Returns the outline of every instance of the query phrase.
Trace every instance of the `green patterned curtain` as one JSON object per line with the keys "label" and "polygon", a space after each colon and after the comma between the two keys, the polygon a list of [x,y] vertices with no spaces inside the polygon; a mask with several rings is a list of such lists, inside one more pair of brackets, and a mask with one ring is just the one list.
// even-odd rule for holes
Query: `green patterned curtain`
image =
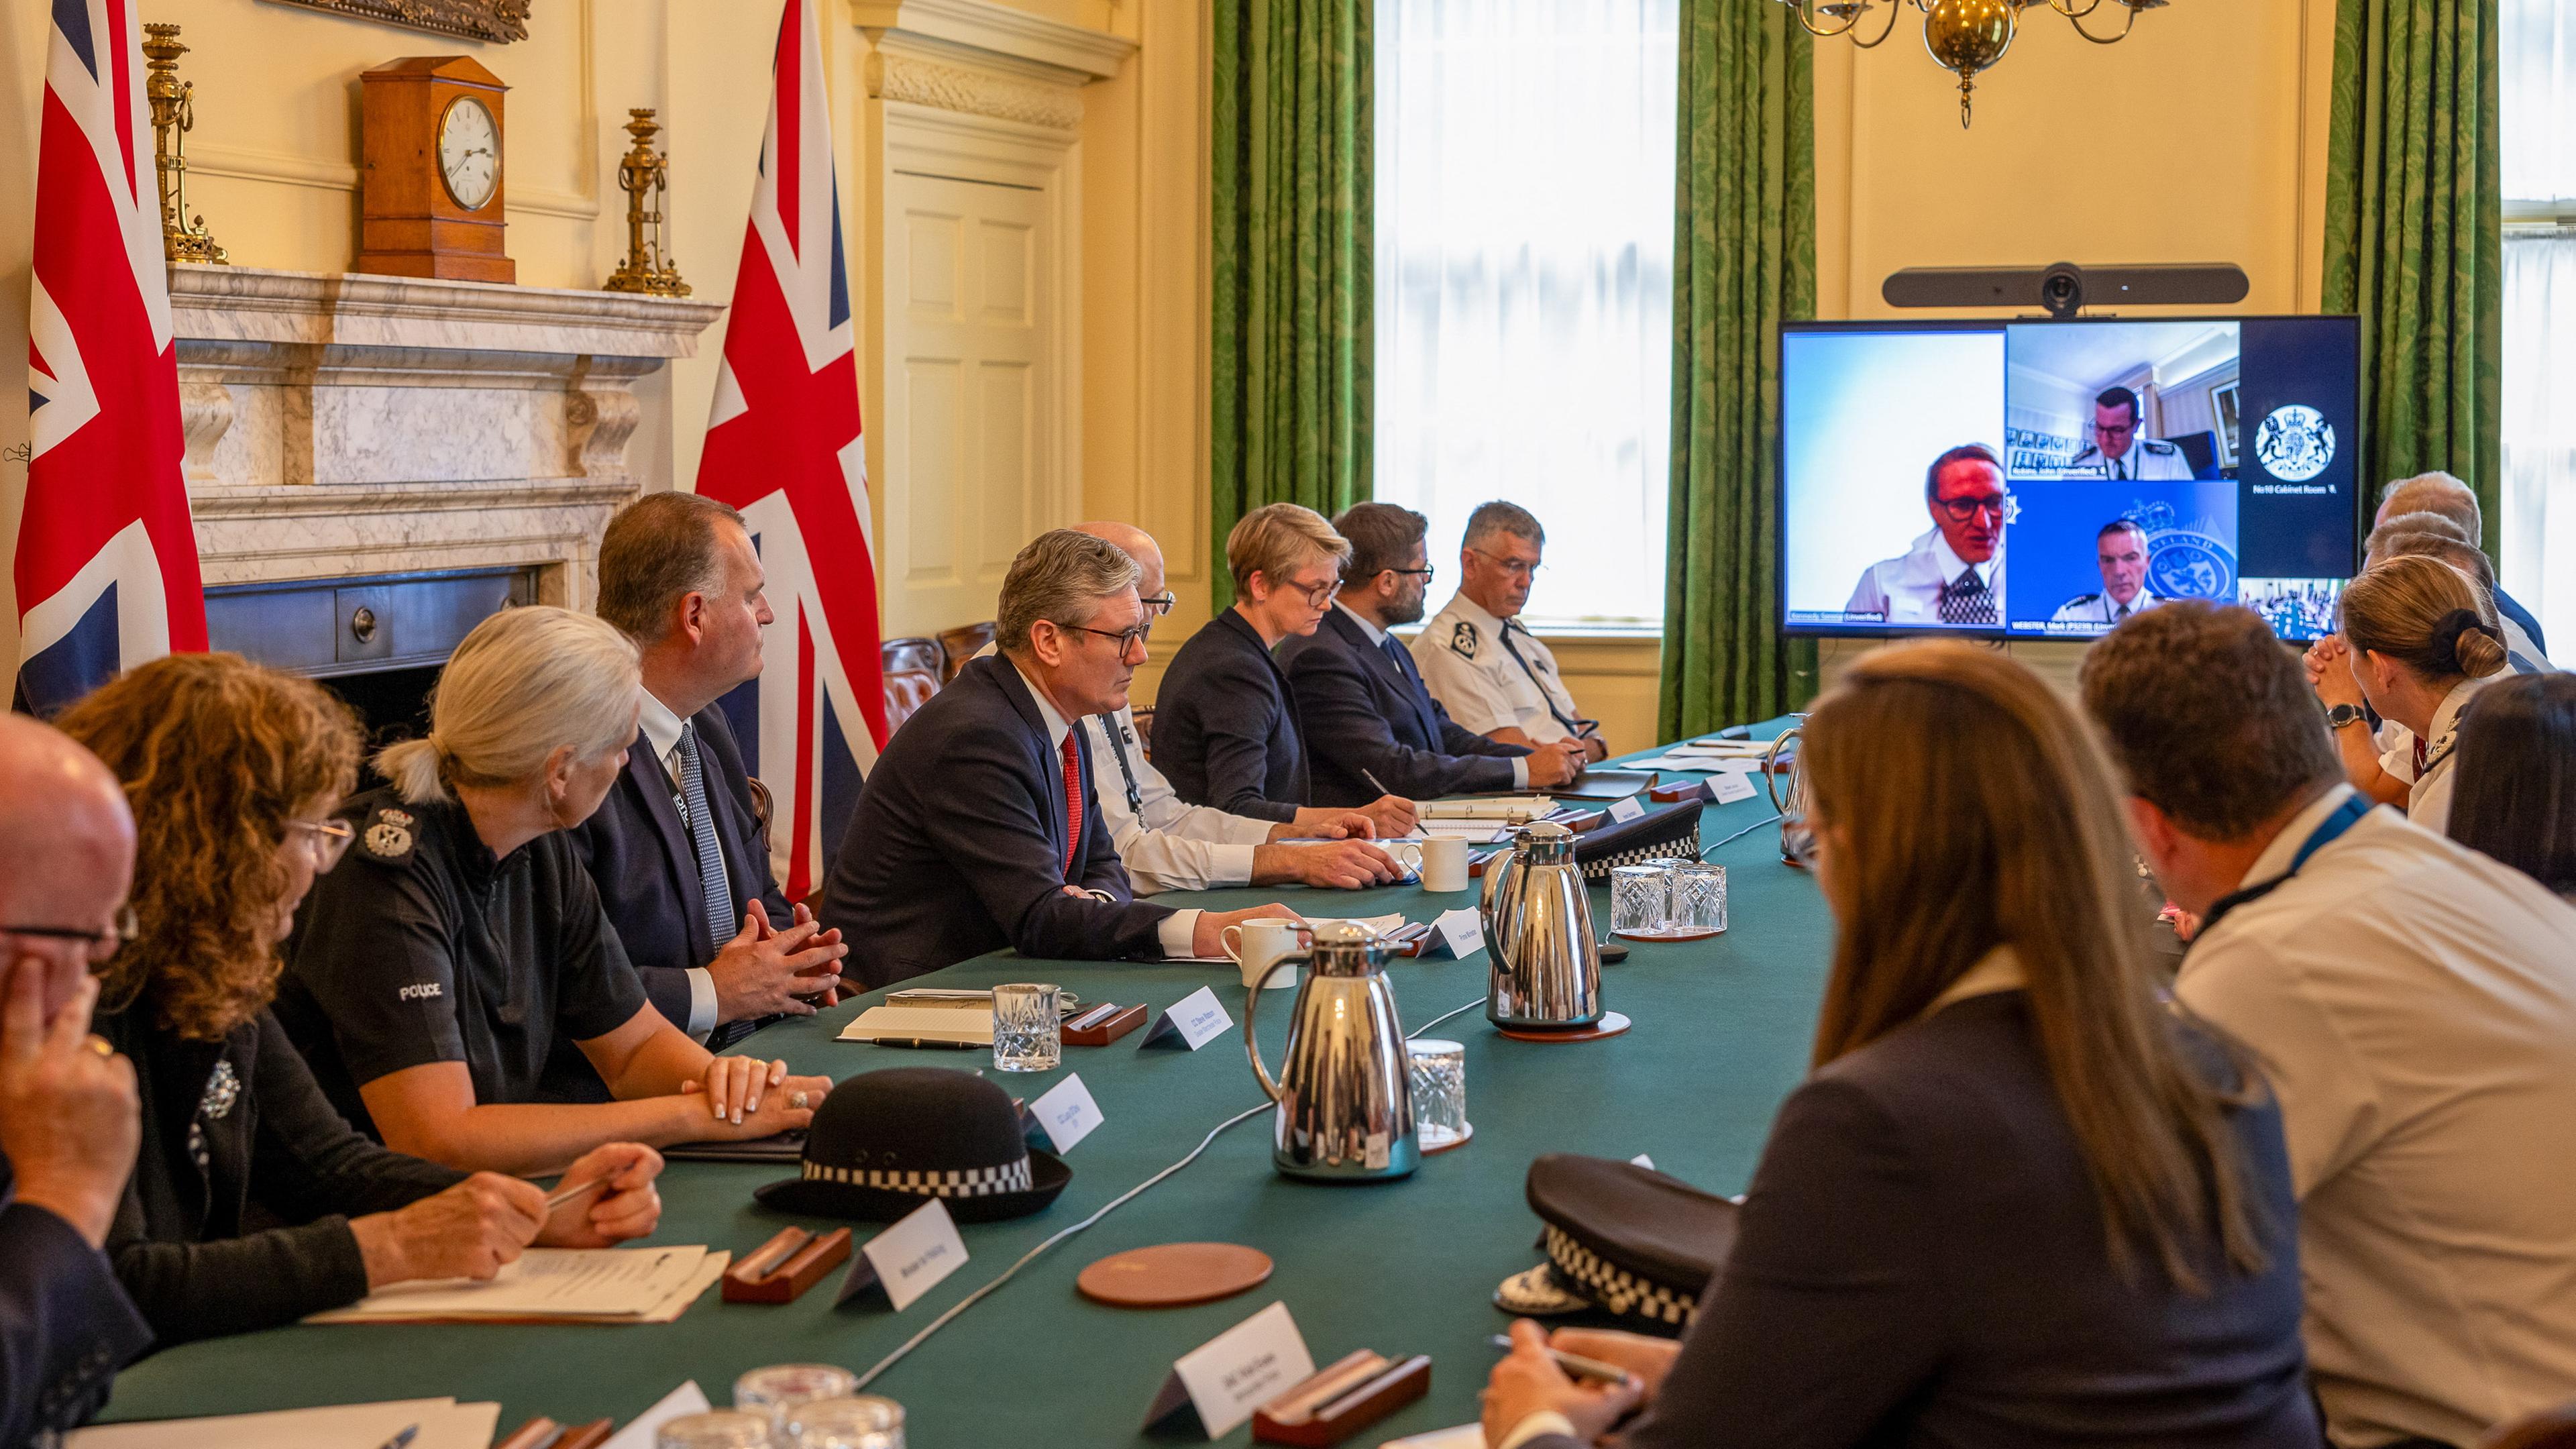
{"label": "green patterned curtain", "polygon": [[1268,503],[1291,500],[1330,515],[1371,495],[1373,415],[1373,0],[1212,0],[1212,248],[1211,465],[1214,610],[1231,605],[1231,582],[1222,565],[1224,537],[1243,514]]}
{"label": "green patterned curtain", "polygon": [[1674,329],[1671,491],[1659,738],[1677,739],[1735,722],[1768,718],[1801,705],[1816,689],[1815,646],[1780,637],[1777,446],[1779,323],[1813,317],[1816,293],[1811,45],[1784,6],[1752,0],[1684,0],[1681,22],[1673,314]]}
{"label": "green patterned curtain", "polygon": [[2375,509],[2378,484],[2438,468],[2468,480],[2483,502],[2492,549],[2499,514],[2502,316],[2502,251],[2497,0],[2340,0],[2332,90],[2323,298],[2326,313],[2358,313],[2362,324],[2362,519]]}

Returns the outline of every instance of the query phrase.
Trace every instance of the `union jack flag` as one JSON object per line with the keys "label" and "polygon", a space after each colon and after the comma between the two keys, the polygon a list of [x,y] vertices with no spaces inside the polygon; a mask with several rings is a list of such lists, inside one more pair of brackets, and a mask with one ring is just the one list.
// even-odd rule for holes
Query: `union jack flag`
{"label": "union jack flag", "polygon": [[773,847],[788,896],[800,899],[818,885],[887,732],[851,310],[844,263],[831,126],[814,0],[787,0],[775,49],[773,98],[698,479],[697,491],[740,509],[759,546],[776,621],[765,637],[763,675],[725,701],[751,766],[779,799]]}
{"label": "union jack flag", "polygon": [[17,621],[17,703],[50,714],[122,670],[175,650],[203,650],[207,644],[202,588],[182,466],[184,452],[171,318],[136,0],[53,0],[48,71],[42,109],[34,219],[30,370],[30,461],[14,556]]}

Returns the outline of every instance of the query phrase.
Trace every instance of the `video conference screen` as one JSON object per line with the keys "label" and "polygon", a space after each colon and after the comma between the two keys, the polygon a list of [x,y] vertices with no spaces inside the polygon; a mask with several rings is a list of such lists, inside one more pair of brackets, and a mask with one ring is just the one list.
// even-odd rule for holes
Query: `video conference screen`
{"label": "video conference screen", "polygon": [[2016,638],[2093,638],[2133,613],[2178,598],[2241,602],[2263,613],[2283,639],[2310,640],[2333,632],[2339,595],[2356,562],[2359,325],[2353,317],[2233,318],[1902,324],[1793,324],[1783,330],[1781,450],[1784,620],[1793,635],[1871,635],[1944,631]]}

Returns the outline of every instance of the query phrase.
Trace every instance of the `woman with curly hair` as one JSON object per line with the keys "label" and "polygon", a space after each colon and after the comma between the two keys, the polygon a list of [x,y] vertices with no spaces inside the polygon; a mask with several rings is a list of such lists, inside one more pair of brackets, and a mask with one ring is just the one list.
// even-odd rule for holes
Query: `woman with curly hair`
{"label": "woman with curly hair", "polygon": [[91,693],[57,722],[117,774],[138,824],[132,934],[103,968],[98,1032],[136,1064],[143,1144],[105,1247],[120,1280],[152,1326],[159,1346],[283,1324],[413,1278],[490,1277],[528,1245],[599,1246],[649,1233],[659,1220],[658,1153],[634,1143],[607,1145],[571,1165],[565,1184],[604,1180],[604,1188],[547,1214],[545,1191],[515,1177],[454,1171],[368,1142],[335,1111],[269,1009],[282,970],[279,949],[312,882],[340,859],[350,835],[329,813],[354,783],[360,736],[350,712],[316,685],[225,654],[167,656]]}
{"label": "woman with curly hair", "polygon": [[[461,1169],[546,1172],[605,1142],[671,1143],[760,1137],[806,1127],[830,1080],[788,1076],[785,1062],[713,1055],[653,1008],[567,832],[601,807],[637,734],[642,685],[637,647],[601,619],[546,605],[508,609],[481,622],[460,644],[435,685],[428,734],[387,747],[375,760],[392,785],[360,796],[346,807],[359,837],[349,865],[316,888],[297,932],[278,1015],[345,1117],[392,1147]],[[578,1092],[559,1067],[575,1053],[597,1074]],[[595,1100],[600,1082],[616,1100]]]}

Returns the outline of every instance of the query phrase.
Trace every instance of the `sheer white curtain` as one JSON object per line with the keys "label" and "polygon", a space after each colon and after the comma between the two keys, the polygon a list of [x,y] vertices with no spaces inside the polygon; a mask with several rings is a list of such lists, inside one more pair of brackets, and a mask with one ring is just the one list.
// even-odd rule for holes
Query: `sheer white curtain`
{"label": "sheer white curtain", "polygon": [[1468,512],[1486,499],[1507,498],[1537,513],[1548,532],[1547,559],[1528,610],[1534,626],[1660,624],[1668,474],[1671,269],[1678,0],[1377,0],[1376,395],[1375,496],[1429,516],[1434,609],[1454,586],[1458,543]]}
{"label": "sheer white curtain", "polygon": [[2509,226],[2505,244],[2503,451],[2500,570],[2505,587],[2539,616],[2562,663],[2576,658],[2576,4],[2566,0],[2502,0],[2499,45],[2502,68],[2502,168]]}

